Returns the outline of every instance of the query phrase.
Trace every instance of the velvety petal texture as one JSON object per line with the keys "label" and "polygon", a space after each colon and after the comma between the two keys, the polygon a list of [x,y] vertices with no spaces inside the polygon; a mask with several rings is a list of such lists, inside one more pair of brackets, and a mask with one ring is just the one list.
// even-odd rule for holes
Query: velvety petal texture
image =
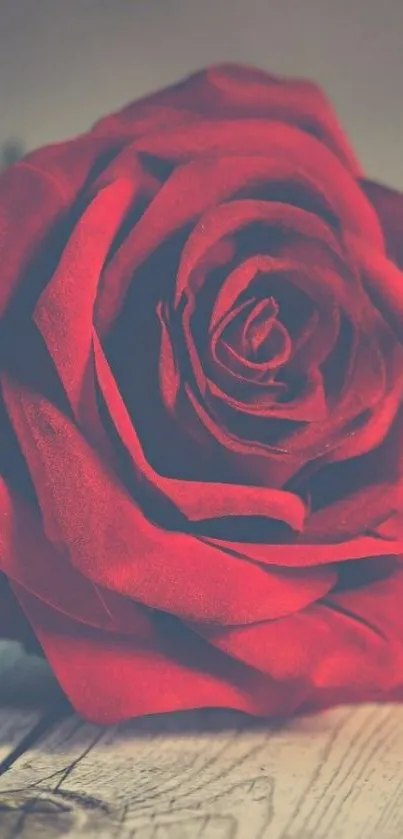
{"label": "velvety petal texture", "polygon": [[298,713],[345,701],[403,700],[403,196],[366,179],[328,101],[318,87],[308,81],[279,78],[250,67],[217,65],[102,119],[86,135],[35,151],[2,173],[0,186],[0,634],[42,648],[66,694],[81,714],[103,724],[142,714],[207,706],[229,707],[264,716]]}

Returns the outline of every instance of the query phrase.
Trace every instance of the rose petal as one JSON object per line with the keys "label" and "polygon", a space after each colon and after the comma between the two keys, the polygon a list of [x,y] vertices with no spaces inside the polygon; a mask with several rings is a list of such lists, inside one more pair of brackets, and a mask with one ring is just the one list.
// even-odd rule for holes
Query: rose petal
{"label": "rose petal", "polygon": [[[378,525],[388,519],[402,508],[403,498],[403,437],[402,433],[403,411],[400,394],[400,409],[388,429],[388,433],[380,444],[371,446],[366,454],[360,457],[351,453],[351,459],[341,463],[337,458],[310,480],[310,489],[313,506],[320,506],[311,516],[301,540],[311,542],[331,538],[335,540],[348,538],[369,531],[378,532]],[[373,444],[378,441],[373,439]]]}
{"label": "rose petal", "polygon": [[135,500],[129,497],[114,475],[85,441],[73,423],[46,400],[9,381],[3,373],[2,383],[6,405],[33,478],[48,538],[68,552],[71,564],[96,584],[132,598],[140,603],[191,619],[237,623],[260,619],[268,614],[277,615],[286,605],[291,611],[316,598],[332,585],[333,573],[331,568],[304,578],[304,585],[291,577],[285,580],[277,573],[269,573],[255,563],[233,561],[234,557],[209,545],[203,540],[184,533],[164,530],[146,519]]}
{"label": "rose petal", "polygon": [[355,175],[360,173],[360,167],[331,107],[321,89],[315,84],[307,80],[275,76],[259,69],[238,64],[218,64],[196,73],[178,83],[126,106],[120,111],[101,119],[92,130],[98,134],[118,134],[126,131],[130,136],[148,132],[153,128],[171,126],[178,115],[183,122],[190,119],[196,112],[216,118],[255,117],[262,116],[271,121],[276,119],[295,125],[319,138],[342,159]]}
{"label": "rose petal", "polygon": [[161,327],[161,341],[159,367],[159,382],[162,396],[165,406],[172,412],[175,407],[180,389],[180,377],[178,368],[176,362],[174,350],[170,336],[164,305],[161,302],[157,308],[157,314],[159,318]]}
{"label": "rose petal", "polygon": [[[399,495],[397,487],[392,485],[386,480],[377,479],[373,485],[365,485],[362,475],[362,486],[357,489],[348,485],[348,471],[347,473],[345,491],[345,495],[311,514],[306,530],[301,538],[302,543],[336,542],[355,537],[362,533],[375,529],[379,522],[393,514],[399,506]],[[332,480],[330,472],[328,480]],[[359,464],[355,467],[360,470]]]}
{"label": "rose petal", "polygon": [[[233,398],[225,393],[213,382],[208,381],[208,389],[214,399],[209,398],[210,394],[206,394],[205,402],[208,406],[212,405],[214,410],[215,401],[219,400],[225,408],[233,408],[235,412],[233,425],[239,424],[239,431],[243,441],[247,446],[248,442],[246,433],[242,433],[242,413],[248,416],[267,420],[266,427],[266,433],[269,437],[270,428],[269,421],[275,419],[291,420],[295,422],[317,422],[324,421],[328,415],[328,409],[324,392],[322,376],[319,371],[315,371],[307,375],[297,395],[288,402],[274,401],[271,391],[265,401],[264,396],[254,403],[244,402],[240,399]],[[258,440],[258,431],[256,431],[256,439]]]}
{"label": "rose petal", "polygon": [[392,542],[381,540],[375,536],[365,534],[360,536],[338,542],[337,545],[330,543],[314,544],[303,544],[293,543],[292,546],[285,544],[250,543],[207,537],[200,537],[207,543],[228,552],[233,556],[270,566],[274,565],[284,568],[316,567],[325,564],[342,562],[370,557],[399,556],[403,553],[403,536]]}
{"label": "rose petal", "polygon": [[[232,272],[218,293],[211,321],[212,340],[211,345],[213,355],[218,337],[218,329],[225,321],[225,305],[232,306],[233,296],[236,300],[236,291],[240,295],[244,286],[259,272],[267,275],[267,286],[270,291],[270,273],[276,273],[284,284],[289,283],[291,300],[293,287],[298,288],[311,298],[319,310],[320,316],[312,333],[300,338],[293,347],[293,357],[290,364],[291,369],[309,369],[310,361],[317,366],[322,363],[333,348],[339,332],[339,307],[346,308],[347,312],[353,314],[355,306],[352,302],[351,289],[345,281],[335,273],[325,269],[319,270],[314,266],[309,268],[305,265],[300,266],[295,260],[259,255],[246,260]],[[265,365],[255,365],[256,369]],[[265,276],[262,281],[266,281]]]}
{"label": "rose petal", "polygon": [[[356,457],[377,448],[385,439],[395,420],[402,402],[403,386],[403,358],[402,349],[398,344],[383,354],[387,361],[385,372],[386,381],[384,394],[382,398],[373,404],[366,416],[365,421],[349,429],[339,442],[336,449],[329,452],[328,461],[336,462]],[[365,353],[361,358],[365,361]]]}
{"label": "rose petal", "polygon": [[44,339],[68,398],[75,417],[89,438],[100,443],[105,448],[105,436],[99,419],[94,382],[92,350],[92,328],[93,312],[100,276],[111,242],[135,197],[137,185],[128,179],[120,179],[100,191],[82,216],[72,234],[51,280],[41,294],[35,307],[33,318]]}
{"label": "rose petal", "polygon": [[164,493],[191,522],[226,516],[262,516],[281,520],[297,531],[302,530],[306,514],[306,506],[300,497],[271,488],[256,487],[237,484],[175,480],[158,475],[146,462],[123,402],[119,396],[99,345],[96,351],[96,360],[100,386],[110,412],[111,418],[133,462],[134,467],[149,481],[151,485]]}
{"label": "rose petal", "polygon": [[0,532],[0,569],[12,580],[17,582],[49,604],[79,621],[98,626],[105,626],[109,624],[109,615],[97,594],[96,587],[69,563],[64,551],[60,551],[48,541],[43,531],[40,519],[25,502],[9,489],[4,481],[0,478],[0,514],[2,525]]}
{"label": "rose petal", "polygon": [[[24,160],[3,171],[0,180],[0,256],[2,268],[2,278],[0,295],[0,314],[2,318],[19,287],[24,282],[33,260],[40,252],[49,233],[49,229],[60,219],[65,210],[68,200],[58,184],[47,174],[37,170]],[[14,235],[18,230],[18,247]]]}
{"label": "rose petal", "polygon": [[289,685],[283,686],[229,658],[174,621],[162,620],[160,630],[155,620],[149,622],[148,637],[137,633],[136,624],[133,620],[132,639],[84,628],[49,608],[16,586],[17,597],[32,624],[55,674],[78,713],[98,724],[109,724],[139,715],[207,707],[231,707],[250,713],[263,714],[292,712],[307,695],[302,685],[290,692]]}
{"label": "rose petal", "polygon": [[[278,202],[266,202],[250,199],[244,199],[221,204],[205,213],[190,235],[183,250],[177,275],[175,303],[179,304],[184,293],[189,293],[189,279],[207,249],[211,248],[216,241],[229,235],[236,233],[250,225],[260,223],[304,236],[321,239],[330,249],[340,250],[337,241],[326,224],[313,214],[295,207]],[[247,260],[245,268],[240,267],[232,272],[218,293],[212,316],[212,325],[217,324],[245,289],[245,282],[249,284],[258,270],[264,273],[271,270],[281,269],[283,263],[274,256],[259,254]],[[296,264],[289,258],[284,264],[291,267]]]}
{"label": "rose petal", "polygon": [[[229,157],[228,144],[244,130],[242,122],[239,128],[230,122],[227,127],[213,122],[209,129],[214,143],[224,144],[222,148],[217,148],[214,156],[201,157],[181,165],[176,169],[112,259],[105,275],[98,302],[96,324],[100,334],[106,332],[119,311],[135,270],[152,251],[173,232],[190,223],[209,208],[224,200],[241,188],[267,180],[290,181],[308,185],[320,195],[325,195],[346,228],[383,246],[383,237],[376,214],[362,192],[337,159],[320,144],[295,129],[280,125],[276,128],[272,123],[260,155],[252,155],[248,145],[248,156],[235,153]],[[197,142],[202,144],[206,154],[208,147],[208,136],[204,137],[198,125]],[[162,147],[167,149],[167,135],[164,131]],[[252,123],[248,132],[254,137],[256,127]],[[305,149],[307,141],[314,143],[315,148]],[[184,132],[180,132],[181,143],[185,140]]]}
{"label": "rose petal", "polygon": [[334,594],[290,617],[246,627],[227,628],[192,624],[187,632],[181,623],[161,617],[160,629],[156,619],[149,623],[148,635],[138,635],[133,621],[133,639],[80,627],[35,599],[16,586],[15,591],[35,630],[58,679],[78,712],[98,723],[114,723],[134,715],[207,706],[236,708],[260,716],[288,716],[298,710],[323,707],[332,702],[402,698],[401,679],[402,663],[400,590],[402,573],[400,569],[392,578],[376,581],[358,590]]}
{"label": "rose petal", "polygon": [[290,617],[243,628],[194,627],[204,637],[221,650],[241,661],[268,674],[280,682],[297,679],[307,679],[313,690],[324,688],[342,688],[345,699],[357,689],[370,693],[378,691],[383,693],[401,684],[401,672],[403,664],[403,648],[402,641],[403,621],[400,598],[403,571],[401,566],[390,579],[383,579],[353,590],[329,594],[321,601]]}
{"label": "rose petal", "polygon": [[393,261],[403,270],[403,193],[381,184],[366,180],[362,180],[361,185],[365,193],[373,205],[379,217],[385,237],[387,250],[389,258]]}
{"label": "rose petal", "polygon": [[354,248],[359,257],[363,275],[363,282],[368,294],[375,306],[381,313],[386,322],[394,332],[399,342],[403,344],[403,272],[391,261],[381,253],[364,243],[354,241]]}

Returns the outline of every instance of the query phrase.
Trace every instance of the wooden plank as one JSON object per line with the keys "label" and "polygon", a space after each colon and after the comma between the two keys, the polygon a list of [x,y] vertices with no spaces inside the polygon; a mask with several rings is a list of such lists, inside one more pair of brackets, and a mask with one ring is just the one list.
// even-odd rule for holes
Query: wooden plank
{"label": "wooden plank", "polygon": [[7,766],[10,757],[39,725],[49,713],[53,716],[62,701],[61,693],[45,662],[41,658],[26,655],[19,644],[0,640],[0,771]]}
{"label": "wooden plank", "polygon": [[0,800],[3,806],[0,839],[53,839],[60,835],[69,839],[265,839],[403,839],[403,706],[370,705],[342,708],[287,722],[266,724],[233,712],[211,711],[155,716],[104,729],[84,723],[74,716],[57,725],[20,757],[0,780]]}

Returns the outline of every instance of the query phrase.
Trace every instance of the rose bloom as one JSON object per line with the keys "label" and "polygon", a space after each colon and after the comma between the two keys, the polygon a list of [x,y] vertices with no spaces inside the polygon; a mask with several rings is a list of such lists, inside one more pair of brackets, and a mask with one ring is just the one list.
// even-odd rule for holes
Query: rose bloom
{"label": "rose bloom", "polygon": [[91,720],[107,723],[140,714],[220,705],[263,716],[308,711],[342,702],[403,699],[403,197],[396,192],[366,180],[327,100],[315,85],[233,65],[220,64],[101,120],[88,134],[38,150],[7,169],[0,179],[1,298],[0,303],[0,622],[2,634],[28,641],[31,629],[74,708]]}

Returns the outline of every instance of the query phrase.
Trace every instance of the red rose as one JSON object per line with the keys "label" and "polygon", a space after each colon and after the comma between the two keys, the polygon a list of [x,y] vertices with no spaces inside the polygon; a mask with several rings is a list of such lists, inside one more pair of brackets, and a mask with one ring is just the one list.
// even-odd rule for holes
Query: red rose
{"label": "red rose", "polygon": [[[17,600],[3,587],[3,600],[14,623],[18,600],[66,693],[80,713],[106,723],[139,714],[203,706],[228,706],[259,715],[285,714],[344,701],[403,698],[403,341],[403,196],[366,181],[321,90],[306,82],[280,79],[252,69],[218,65],[100,121],[88,135],[37,151],[8,169],[1,178],[0,425],[0,567]],[[3,611],[3,632],[14,631]]]}

